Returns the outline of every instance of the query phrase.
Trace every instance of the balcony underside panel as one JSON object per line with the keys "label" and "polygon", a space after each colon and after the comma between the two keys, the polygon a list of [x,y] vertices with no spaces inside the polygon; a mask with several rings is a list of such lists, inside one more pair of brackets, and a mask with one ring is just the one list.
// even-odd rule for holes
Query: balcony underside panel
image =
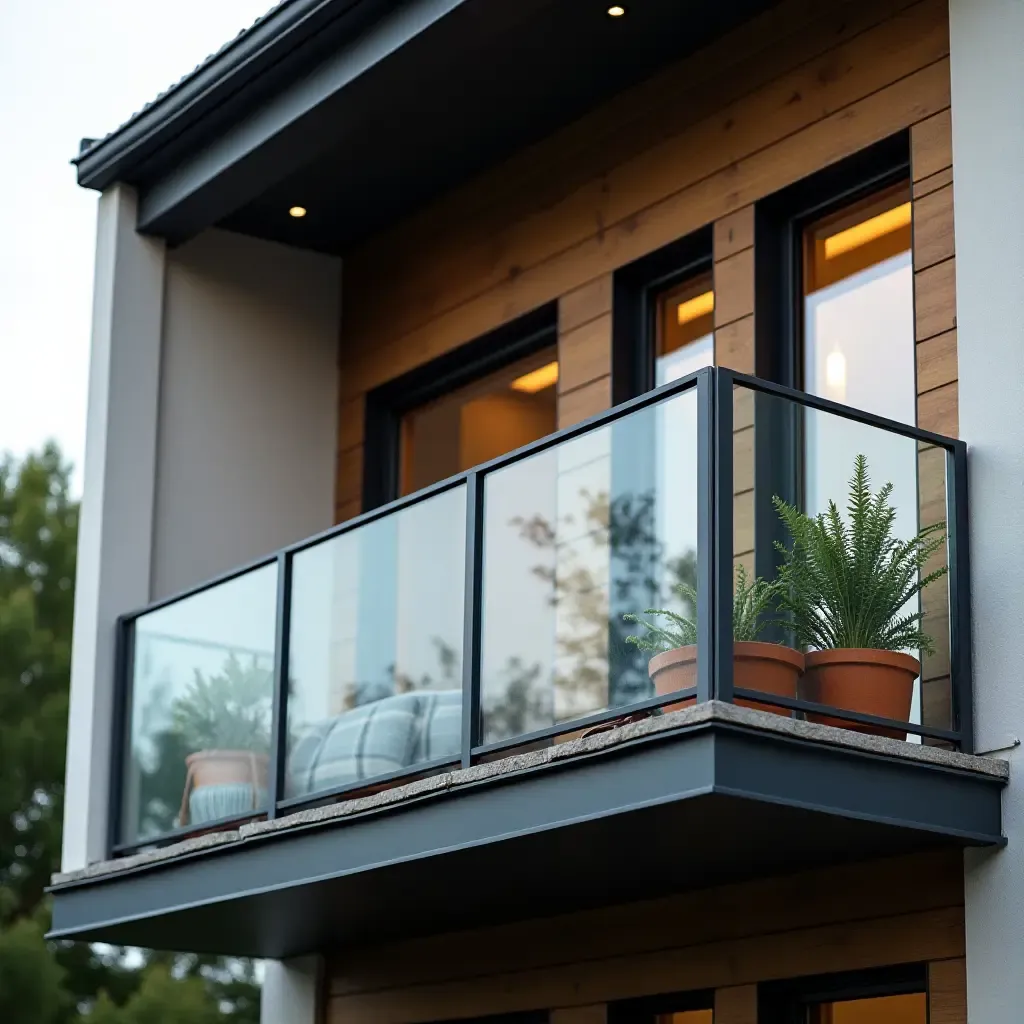
{"label": "balcony underside panel", "polygon": [[122,944],[250,956],[284,957],[346,942],[379,940],[541,916],[831,863],[894,855],[941,845],[1001,844],[1000,795],[1004,778],[712,721],[533,769],[491,777],[356,817],[286,829],[202,853],[56,887],[52,935]]}

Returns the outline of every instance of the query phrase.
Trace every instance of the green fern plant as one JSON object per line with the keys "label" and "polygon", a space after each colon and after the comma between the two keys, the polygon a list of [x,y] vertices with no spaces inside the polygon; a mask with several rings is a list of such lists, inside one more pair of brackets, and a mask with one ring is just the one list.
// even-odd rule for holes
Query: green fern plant
{"label": "green fern plant", "polygon": [[841,516],[834,501],[830,501],[827,512],[811,517],[775,496],[774,503],[793,540],[791,547],[775,542],[785,561],[780,570],[780,607],[790,613],[798,644],[815,649],[862,648],[896,651],[917,649],[933,654],[933,639],[920,629],[922,613],[902,614],[908,602],[947,571],[945,566],[923,575],[928,560],[945,544],[945,524],[941,522],[923,528],[912,539],[900,540],[892,535],[897,510],[890,504],[891,482],[872,495],[866,456],[857,454],[849,487],[848,524]]}
{"label": "green fern plant", "polygon": [[[744,565],[737,565],[733,607],[733,637],[736,642],[757,640],[765,626],[771,620],[770,609],[781,598],[781,581],[769,582],[759,577],[748,579]],[[646,653],[655,654],[697,643],[697,625],[695,620],[666,609],[646,609],[643,615],[660,616],[667,621],[663,627],[632,613],[623,615],[625,621],[641,625],[647,632],[643,635],[629,635],[624,639]],[[693,609],[697,608],[697,595],[692,585],[681,583],[675,589],[686,605]]]}

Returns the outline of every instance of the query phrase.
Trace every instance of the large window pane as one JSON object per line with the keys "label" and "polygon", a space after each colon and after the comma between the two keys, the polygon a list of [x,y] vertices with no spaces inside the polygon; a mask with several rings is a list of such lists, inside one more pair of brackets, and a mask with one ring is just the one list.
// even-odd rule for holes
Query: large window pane
{"label": "large window pane", "polygon": [[464,484],[295,554],[292,579],[286,797],[296,797],[365,781],[431,761],[458,758],[461,747],[461,666],[463,635],[466,526],[466,492]]}
{"label": "large window pane", "polygon": [[482,649],[483,742],[493,742],[653,696],[646,659],[624,639],[637,628],[623,621],[623,613],[664,606],[692,616],[693,609],[677,590],[679,583],[693,585],[696,578],[696,390],[692,389],[486,476],[485,507]]}
{"label": "large window pane", "polygon": [[124,842],[142,841],[176,828],[199,827],[212,820],[243,817],[265,810],[268,796],[267,774],[271,733],[277,566],[271,564],[136,619],[130,707],[129,758],[125,783],[121,837]]}
{"label": "large window pane", "polygon": [[553,432],[557,428],[556,387],[558,376],[557,349],[550,346],[410,411],[402,418],[400,492],[407,494],[504,454]]}

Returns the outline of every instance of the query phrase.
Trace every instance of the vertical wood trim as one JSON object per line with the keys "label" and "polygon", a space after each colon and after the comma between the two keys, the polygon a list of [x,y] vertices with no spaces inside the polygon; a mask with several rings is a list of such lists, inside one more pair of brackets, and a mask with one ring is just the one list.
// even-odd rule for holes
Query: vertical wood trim
{"label": "vertical wood trim", "polygon": [[745,985],[717,989],[715,993],[714,1006],[714,1024],[757,1024],[758,1018],[757,985]]}
{"label": "vertical wood trim", "polygon": [[566,427],[609,408],[611,404],[612,323],[611,306],[613,277],[609,272],[560,297],[558,313],[559,328],[558,345],[559,374],[558,391],[558,428]]}
{"label": "vertical wood trim", "polygon": [[967,981],[966,962],[964,958],[953,959],[933,962],[928,965],[928,984],[929,1024],[967,1024]]}

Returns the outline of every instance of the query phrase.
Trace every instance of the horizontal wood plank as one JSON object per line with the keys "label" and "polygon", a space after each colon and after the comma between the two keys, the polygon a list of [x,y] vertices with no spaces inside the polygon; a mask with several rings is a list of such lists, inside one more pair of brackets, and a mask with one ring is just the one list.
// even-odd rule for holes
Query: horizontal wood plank
{"label": "horizontal wood plank", "polygon": [[911,129],[912,178],[916,183],[952,166],[951,109],[947,108],[913,125]]}
{"label": "horizontal wood plank", "polygon": [[714,1024],[758,1024],[758,993],[756,984],[716,989],[714,999]]}
{"label": "horizontal wood plank", "polygon": [[917,380],[917,389],[920,394],[958,380],[957,341],[957,330],[952,330],[916,344]]}
{"label": "horizontal wood plank", "polygon": [[955,382],[918,396],[918,424],[921,428],[950,437],[958,437],[958,401],[957,384]]}
{"label": "horizontal wood plank", "polygon": [[558,320],[560,333],[567,333],[595,319],[611,312],[612,304],[613,276],[609,274],[603,274],[598,277],[572,290],[559,298]]}
{"label": "horizontal wood plank", "polygon": [[559,429],[572,425],[608,409],[611,405],[611,376],[606,376],[567,393],[558,394],[558,425]]}
{"label": "horizontal wood plank", "polygon": [[953,186],[949,185],[914,201],[913,206],[913,261],[915,270],[919,271],[950,258],[954,255]]}
{"label": "horizontal wood plank", "polygon": [[954,329],[956,324],[955,259],[950,259],[919,272],[914,275],[916,327],[916,337],[919,342]]}
{"label": "horizontal wood plank", "polygon": [[553,1009],[550,1014],[549,1024],[607,1024],[608,1014],[606,1003],[597,1005],[576,1007],[560,1008]]}
{"label": "horizontal wood plank", "polygon": [[558,389],[560,393],[567,392],[609,375],[611,371],[612,327],[612,314],[608,312],[574,329],[560,334],[558,341],[558,352],[559,370]]}
{"label": "horizontal wood plank", "polygon": [[754,248],[747,248],[714,264],[715,320],[716,329],[745,317],[752,316],[754,311]]}
{"label": "horizontal wood plank", "polygon": [[739,986],[800,975],[862,970],[896,963],[948,959],[964,955],[963,909],[957,907],[839,924],[605,958],[586,962],[561,963],[521,972],[503,972],[493,976],[467,978],[456,984],[431,983],[394,990],[332,997],[329,1006],[328,1022],[374,1021],[378,1024],[415,1024],[551,1006],[586,1005],[666,991]]}
{"label": "horizontal wood plank", "polygon": [[939,171],[919,181],[913,183],[912,195],[915,200],[953,183],[953,168],[949,167]]}
{"label": "horizontal wood plank", "polygon": [[929,963],[928,971],[929,1024],[967,1024],[967,973],[965,957]]}
{"label": "horizontal wood plank", "polygon": [[365,419],[365,394],[360,393],[339,402],[337,432],[338,430],[338,450],[340,451],[363,443],[364,439]]}
{"label": "horizontal wood plank", "polygon": [[336,505],[344,504],[361,498],[362,490],[364,445],[358,445],[339,453],[337,460],[337,470],[335,494]]}
{"label": "horizontal wood plank", "polygon": [[713,258],[716,262],[722,260],[754,245],[754,205],[749,205],[715,221],[713,229]]}
{"label": "horizontal wood plank", "polygon": [[754,316],[750,315],[739,319],[722,327],[716,328],[714,333],[715,361],[717,365],[733,369],[742,373],[753,374],[755,367],[755,325]]}

